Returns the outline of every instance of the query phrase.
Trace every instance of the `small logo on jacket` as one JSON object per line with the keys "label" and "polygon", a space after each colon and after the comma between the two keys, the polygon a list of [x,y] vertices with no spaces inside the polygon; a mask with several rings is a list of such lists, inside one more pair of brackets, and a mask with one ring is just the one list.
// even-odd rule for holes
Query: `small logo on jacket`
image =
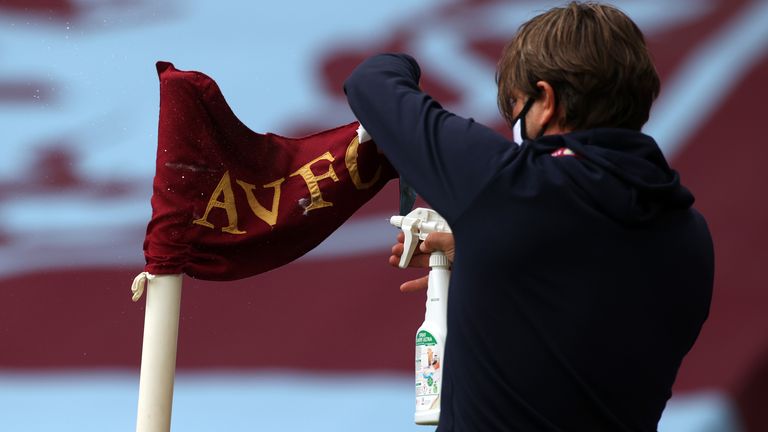
{"label": "small logo on jacket", "polygon": [[565,147],[562,147],[552,152],[551,155],[553,157],[574,156],[577,156],[573,151]]}

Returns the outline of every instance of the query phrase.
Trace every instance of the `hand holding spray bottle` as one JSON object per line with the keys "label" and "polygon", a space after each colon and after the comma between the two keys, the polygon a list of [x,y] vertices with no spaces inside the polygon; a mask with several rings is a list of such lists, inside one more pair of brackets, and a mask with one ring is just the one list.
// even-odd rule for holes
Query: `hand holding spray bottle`
{"label": "hand holding spray bottle", "polygon": [[[439,421],[444,349],[447,332],[447,307],[450,272],[450,264],[443,251],[433,251],[430,256],[425,320],[417,331],[415,343],[416,352],[415,363],[416,402],[414,418],[415,423],[423,425],[435,425]],[[431,232],[452,233],[447,223],[438,213],[431,209],[418,208],[403,216],[391,216],[390,224],[402,229],[405,235],[404,242],[404,250],[399,263],[400,268],[407,268],[420,239],[424,241]]]}

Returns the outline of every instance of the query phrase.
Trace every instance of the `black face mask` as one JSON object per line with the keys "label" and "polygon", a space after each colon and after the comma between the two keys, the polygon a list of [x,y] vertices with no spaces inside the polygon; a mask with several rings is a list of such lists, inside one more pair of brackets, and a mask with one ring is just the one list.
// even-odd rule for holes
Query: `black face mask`
{"label": "black face mask", "polygon": [[[514,141],[519,144],[526,140],[531,140],[527,133],[525,121],[525,116],[532,106],[535,101],[535,99],[531,97],[525,103],[522,109],[516,118],[512,126],[513,136]],[[545,124],[534,139],[542,137],[547,128],[548,124]]]}

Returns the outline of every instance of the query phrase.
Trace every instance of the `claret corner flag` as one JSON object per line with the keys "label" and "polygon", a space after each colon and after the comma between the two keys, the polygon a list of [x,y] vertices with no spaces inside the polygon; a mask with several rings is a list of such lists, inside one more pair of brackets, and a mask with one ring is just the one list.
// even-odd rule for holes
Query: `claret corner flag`
{"label": "claret corner flag", "polygon": [[371,141],[359,142],[356,122],[297,139],[253,132],[238,119],[228,105],[215,81],[203,73],[177,70],[171,63],[157,62],[160,81],[160,110],[156,170],[152,200],[152,214],[144,244],[147,273],[158,275],[183,273],[203,280],[235,280],[255,275],[278,267],[298,258],[315,247],[398,174]]}
{"label": "claret corner flag", "polygon": [[227,104],[217,84],[203,73],[177,70],[171,63],[157,62],[160,81],[160,105],[156,167],[151,201],[152,213],[144,242],[145,270],[135,278],[132,287],[134,302],[141,298],[146,281],[152,281],[147,294],[139,390],[137,432],[169,430],[175,370],[182,274],[205,280],[236,280],[259,274],[293,261],[317,246],[398,174],[356,122],[298,139],[253,132],[238,119]]}

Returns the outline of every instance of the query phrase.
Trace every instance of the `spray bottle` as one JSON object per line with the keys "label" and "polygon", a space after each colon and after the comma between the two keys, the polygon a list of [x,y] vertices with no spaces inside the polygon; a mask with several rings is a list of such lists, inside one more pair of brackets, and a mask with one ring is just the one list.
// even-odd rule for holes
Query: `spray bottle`
{"label": "spray bottle", "polygon": [[[414,420],[417,425],[436,425],[439,420],[445,340],[447,336],[447,307],[450,272],[450,264],[443,251],[435,251],[430,254],[425,320],[416,332],[415,349],[415,368],[416,402]],[[438,213],[431,209],[418,208],[403,216],[391,216],[390,224],[402,229],[405,235],[404,242],[404,251],[399,263],[400,268],[407,267],[420,240],[425,240],[428,234],[435,232],[452,233],[447,223]]]}

